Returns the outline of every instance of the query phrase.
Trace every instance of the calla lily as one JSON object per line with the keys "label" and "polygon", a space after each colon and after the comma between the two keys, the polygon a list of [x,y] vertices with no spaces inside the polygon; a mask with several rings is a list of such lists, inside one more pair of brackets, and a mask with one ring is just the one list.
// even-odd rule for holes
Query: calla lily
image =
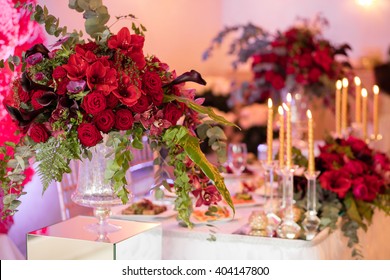
{"label": "calla lily", "polygon": [[167,87],[179,84],[186,82],[194,82],[202,85],[206,85],[207,84],[205,80],[202,77],[200,73],[194,70],[189,71],[191,72],[186,72],[176,78],[171,82],[163,86],[163,87]]}
{"label": "calla lily", "polygon": [[26,51],[25,56],[26,58],[32,55],[37,53],[41,53],[44,57],[49,58],[48,53],[49,55],[49,50],[42,44],[37,44],[35,45]]}

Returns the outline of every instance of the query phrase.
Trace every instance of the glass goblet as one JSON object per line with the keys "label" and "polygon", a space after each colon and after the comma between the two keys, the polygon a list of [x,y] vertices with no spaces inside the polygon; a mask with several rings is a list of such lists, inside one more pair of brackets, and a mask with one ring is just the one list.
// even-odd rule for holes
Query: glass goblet
{"label": "glass goblet", "polygon": [[245,143],[230,143],[228,147],[228,162],[229,166],[232,170],[235,175],[241,175],[245,169],[246,165],[248,152],[247,151],[247,147]]}

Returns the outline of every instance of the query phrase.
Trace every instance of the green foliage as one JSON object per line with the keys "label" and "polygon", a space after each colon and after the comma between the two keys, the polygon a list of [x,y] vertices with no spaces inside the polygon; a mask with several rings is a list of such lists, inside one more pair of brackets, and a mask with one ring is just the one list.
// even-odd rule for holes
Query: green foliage
{"label": "green foliage", "polygon": [[57,138],[51,137],[44,143],[39,143],[35,145],[34,150],[36,153],[36,159],[39,163],[37,168],[37,172],[40,176],[43,187],[43,193],[54,179],[56,181],[61,181],[64,173],[70,173],[69,162],[73,159],[80,159],[81,149],[77,136],[77,132],[71,130],[66,136]]}
{"label": "green foliage", "polygon": [[221,165],[226,162],[226,151],[227,143],[226,145],[227,138],[222,128],[215,126],[213,121],[206,121],[199,125],[196,130],[197,134],[201,141],[206,141],[208,138],[208,144],[215,153],[217,154],[218,162]]}

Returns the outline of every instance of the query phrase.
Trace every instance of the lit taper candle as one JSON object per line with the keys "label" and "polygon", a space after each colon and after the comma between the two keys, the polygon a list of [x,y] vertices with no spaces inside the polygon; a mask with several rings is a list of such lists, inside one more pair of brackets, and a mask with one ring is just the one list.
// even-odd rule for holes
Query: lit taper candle
{"label": "lit taper candle", "polygon": [[363,134],[363,139],[366,140],[367,138],[367,90],[364,88],[363,87],[361,92],[362,98],[362,116]]}
{"label": "lit taper candle", "polygon": [[284,125],[284,111],[281,105],[278,108],[280,126],[279,133],[279,164],[280,168],[284,168],[284,142],[285,144],[284,137],[285,132]]}
{"label": "lit taper candle", "polygon": [[342,114],[341,123],[341,129],[343,133],[346,131],[348,124],[348,80],[347,78],[343,78],[342,82],[343,86],[342,91],[342,99],[341,116]]}
{"label": "lit taper candle", "polygon": [[273,103],[271,98],[269,98],[268,101],[268,113],[267,132],[267,162],[269,165],[272,161],[272,155],[273,147],[272,149],[273,141]]}
{"label": "lit taper candle", "polygon": [[341,80],[339,80],[336,82],[336,86],[335,111],[335,119],[336,123],[335,127],[336,131],[336,135],[339,136],[341,135],[341,94],[342,84]]}
{"label": "lit taper candle", "polygon": [[379,123],[378,125],[379,105],[379,87],[376,85],[374,85],[373,88],[374,97],[373,106],[373,132],[375,139],[378,137],[379,130],[378,127]]}
{"label": "lit taper candle", "polygon": [[292,167],[292,140],[291,121],[291,111],[289,107],[289,106],[284,103],[283,102],[283,107],[286,112],[286,165],[288,168]]}
{"label": "lit taper candle", "polygon": [[307,110],[308,124],[308,170],[309,174],[314,174],[315,172],[314,152],[314,146],[313,119],[312,114],[310,110]]}
{"label": "lit taper candle", "polygon": [[355,122],[360,124],[361,122],[361,86],[361,82],[360,78],[356,76],[354,79],[355,85]]}

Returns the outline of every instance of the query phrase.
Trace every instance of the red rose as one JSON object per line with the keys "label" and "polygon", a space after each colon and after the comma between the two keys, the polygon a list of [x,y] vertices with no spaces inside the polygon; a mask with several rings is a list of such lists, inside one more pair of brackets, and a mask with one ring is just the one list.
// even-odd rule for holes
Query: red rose
{"label": "red rose", "polygon": [[367,166],[364,162],[356,160],[351,160],[347,162],[342,169],[353,176],[358,176],[362,174],[367,170]]}
{"label": "red rose", "polygon": [[383,181],[378,178],[377,176],[371,175],[365,175],[367,176],[357,178],[353,182],[353,195],[358,199],[366,201],[373,201],[376,197],[380,189],[383,184]]}
{"label": "red rose", "polygon": [[108,109],[107,109],[97,115],[94,119],[96,125],[99,130],[105,133],[109,132],[113,127],[115,123],[115,116],[112,110]]}
{"label": "red rose", "polygon": [[309,73],[308,77],[310,81],[314,83],[319,81],[319,79],[322,73],[321,72],[318,68],[312,68],[309,72]]}
{"label": "red rose", "polygon": [[84,97],[81,105],[84,110],[89,114],[95,115],[101,112],[106,109],[106,99],[104,95],[98,92],[93,92],[88,94]]}
{"label": "red rose", "polygon": [[103,138],[96,126],[90,123],[84,123],[80,124],[77,130],[78,134],[78,140],[79,138],[81,144],[87,147],[91,147],[94,146],[100,142]]}
{"label": "red rose", "polygon": [[318,158],[320,168],[323,170],[331,170],[340,168],[341,165],[342,167],[343,162],[343,158],[341,155],[334,153],[321,152],[321,153]]}
{"label": "red rose", "polygon": [[303,85],[307,84],[307,80],[305,76],[306,75],[300,74],[298,74],[295,79],[298,84],[302,84]]}
{"label": "red rose", "polygon": [[34,142],[38,143],[45,142],[47,141],[49,137],[49,133],[45,126],[43,124],[39,123],[35,123],[31,125],[28,132],[28,136],[30,136]]}
{"label": "red rose", "polygon": [[352,183],[349,177],[348,173],[347,173],[343,171],[335,170],[330,170],[332,171],[327,171],[322,174],[319,179],[321,184],[322,188],[329,190],[335,193],[340,197],[338,198],[344,198],[346,194],[349,190],[351,187]]}
{"label": "red rose", "polygon": [[142,83],[143,89],[147,92],[156,92],[160,90],[161,90],[162,86],[161,78],[160,77],[157,73],[153,72],[147,72],[143,75],[142,79]]}
{"label": "red rose", "polygon": [[43,108],[43,106],[39,103],[37,99],[38,99],[44,95],[46,93],[42,90],[38,90],[34,92],[33,92],[31,100],[31,103],[34,109],[37,110]]}
{"label": "red rose", "polygon": [[106,96],[106,101],[107,107],[113,109],[118,105],[119,101],[117,97],[113,94],[112,93]]}
{"label": "red rose", "polygon": [[364,141],[360,139],[350,136],[345,142],[345,146],[350,146],[356,158],[357,157],[359,159],[366,159],[372,156],[372,151]]}
{"label": "red rose", "polygon": [[115,114],[115,128],[117,128],[119,130],[127,130],[131,128],[133,124],[134,118],[133,120],[133,116],[130,110],[126,109],[119,109]]}
{"label": "red rose", "polygon": [[275,75],[275,72],[273,71],[266,71],[265,74],[265,79],[267,82],[271,82],[273,79]]}
{"label": "red rose", "polygon": [[179,118],[183,115],[183,111],[174,104],[172,103],[168,103],[164,109],[164,118],[169,121],[172,125],[176,125],[177,122]]}
{"label": "red rose", "polygon": [[163,97],[163,91],[161,87],[160,90],[155,92],[151,92],[150,91],[149,96],[152,102],[155,106],[158,106],[162,104],[163,99],[164,95]]}
{"label": "red rose", "polygon": [[131,107],[132,111],[136,112],[137,113],[141,113],[145,112],[148,108],[150,104],[148,99],[145,95],[141,95],[141,96],[137,101],[137,103],[133,106]]}
{"label": "red rose", "polygon": [[299,67],[303,68],[308,67],[312,64],[312,58],[310,54],[308,53],[306,53],[304,54],[300,56],[299,55],[298,61]]}
{"label": "red rose", "polygon": [[284,79],[279,75],[277,74],[273,76],[271,83],[273,87],[277,90],[279,90],[285,87],[285,83]]}

